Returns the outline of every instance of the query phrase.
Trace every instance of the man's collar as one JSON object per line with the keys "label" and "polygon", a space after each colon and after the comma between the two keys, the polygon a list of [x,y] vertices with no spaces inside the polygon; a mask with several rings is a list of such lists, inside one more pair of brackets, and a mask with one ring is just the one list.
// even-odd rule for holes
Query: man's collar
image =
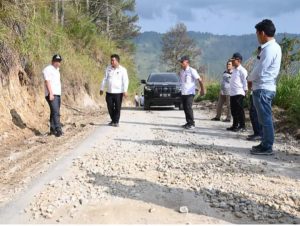
{"label": "man's collar", "polygon": [[272,39],[265,43],[261,45],[261,47],[262,49],[271,44],[275,42],[276,41],[274,37],[273,39]]}

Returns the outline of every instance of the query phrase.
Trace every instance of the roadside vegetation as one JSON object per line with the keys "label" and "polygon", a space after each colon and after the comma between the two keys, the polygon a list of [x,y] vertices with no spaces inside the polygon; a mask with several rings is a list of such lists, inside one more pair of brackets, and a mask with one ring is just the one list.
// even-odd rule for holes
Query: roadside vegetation
{"label": "roadside vegetation", "polygon": [[[0,0],[0,48],[4,45],[15,50],[24,64],[25,70],[30,77],[32,85],[36,88],[40,85],[41,71],[44,66],[49,63],[53,54],[60,53],[63,57],[62,73],[64,85],[71,88],[83,86],[91,96],[98,93],[100,81],[102,80],[105,68],[109,63],[110,54],[117,53],[121,56],[121,63],[127,68],[130,79],[129,93],[133,93],[138,85],[136,74],[136,68],[133,58],[134,48],[130,40],[138,34],[139,29],[135,24],[139,18],[134,14],[135,10],[135,1],[120,0],[94,1],[65,1],[57,0],[53,1],[23,0],[16,1]],[[133,16],[126,16],[129,10]],[[95,12],[100,12],[102,17]],[[108,4],[110,8],[105,8]],[[106,10],[104,14],[104,7]]]}

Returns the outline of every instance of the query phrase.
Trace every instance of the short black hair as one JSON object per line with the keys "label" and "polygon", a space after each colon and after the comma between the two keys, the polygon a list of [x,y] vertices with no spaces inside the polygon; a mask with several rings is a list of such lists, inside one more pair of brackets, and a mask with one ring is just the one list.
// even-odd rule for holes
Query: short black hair
{"label": "short black hair", "polygon": [[111,57],[111,59],[114,58],[119,62],[120,62],[120,56],[117,54],[112,54]]}
{"label": "short black hair", "polygon": [[276,30],[275,26],[272,21],[268,19],[265,19],[263,20],[257,24],[256,25],[255,27],[258,32],[262,32],[262,31],[269,37],[274,37]]}

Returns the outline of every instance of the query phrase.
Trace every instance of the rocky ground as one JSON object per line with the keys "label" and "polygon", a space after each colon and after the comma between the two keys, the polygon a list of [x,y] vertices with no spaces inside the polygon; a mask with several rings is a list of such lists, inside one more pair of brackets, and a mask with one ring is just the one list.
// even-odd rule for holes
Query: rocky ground
{"label": "rocky ground", "polygon": [[[9,213],[13,220],[6,220],[2,222],[23,223],[127,223],[178,223],[189,224],[212,223],[293,223],[300,224],[300,145],[295,139],[277,133],[274,156],[253,156],[249,154],[250,147],[258,143],[246,141],[246,137],[251,131],[244,133],[236,133],[225,131],[229,123],[209,121],[214,113],[205,106],[195,106],[196,130],[186,131],[180,127],[185,121],[183,112],[171,108],[155,109],[146,112],[135,108],[127,108],[122,111],[120,128],[106,127],[99,118],[93,123],[86,121],[84,128],[89,127],[86,131],[91,131],[89,137],[81,147],[81,154],[72,156],[68,161],[63,161],[63,153],[78,152],[78,148],[74,143],[81,143],[77,140],[84,138],[84,134],[56,139],[52,137],[34,138],[42,141],[41,146],[54,141],[59,143],[59,150],[52,152],[57,154],[46,155],[47,151],[42,152],[41,159],[51,166],[56,161],[69,164],[53,177],[33,192],[28,191],[27,202],[23,201],[17,205],[7,206],[7,201],[3,201],[2,213]],[[55,173],[45,169],[39,177]],[[4,187],[0,194],[11,194]],[[28,186],[28,190],[33,189],[38,186]],[[34,147],[35,152],[43,146]],[[27,174],[25,166],[22,173]],[[73,133],[71,128],[67,133]],[[12,208],[16,206],[20,209]]]}

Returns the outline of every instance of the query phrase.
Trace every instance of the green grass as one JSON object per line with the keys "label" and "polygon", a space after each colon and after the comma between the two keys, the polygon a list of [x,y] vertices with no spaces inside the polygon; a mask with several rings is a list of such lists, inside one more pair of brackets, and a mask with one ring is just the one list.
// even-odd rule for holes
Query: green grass
{"label": "green grass", "polygon": [[300,72],[298,75],[294,76],[282,75],[279,80],[278,82],[276,94],[274,101],[274,104],[286,110],[288,115],[289,120],[297,124],[298,125],[300,125]]}

